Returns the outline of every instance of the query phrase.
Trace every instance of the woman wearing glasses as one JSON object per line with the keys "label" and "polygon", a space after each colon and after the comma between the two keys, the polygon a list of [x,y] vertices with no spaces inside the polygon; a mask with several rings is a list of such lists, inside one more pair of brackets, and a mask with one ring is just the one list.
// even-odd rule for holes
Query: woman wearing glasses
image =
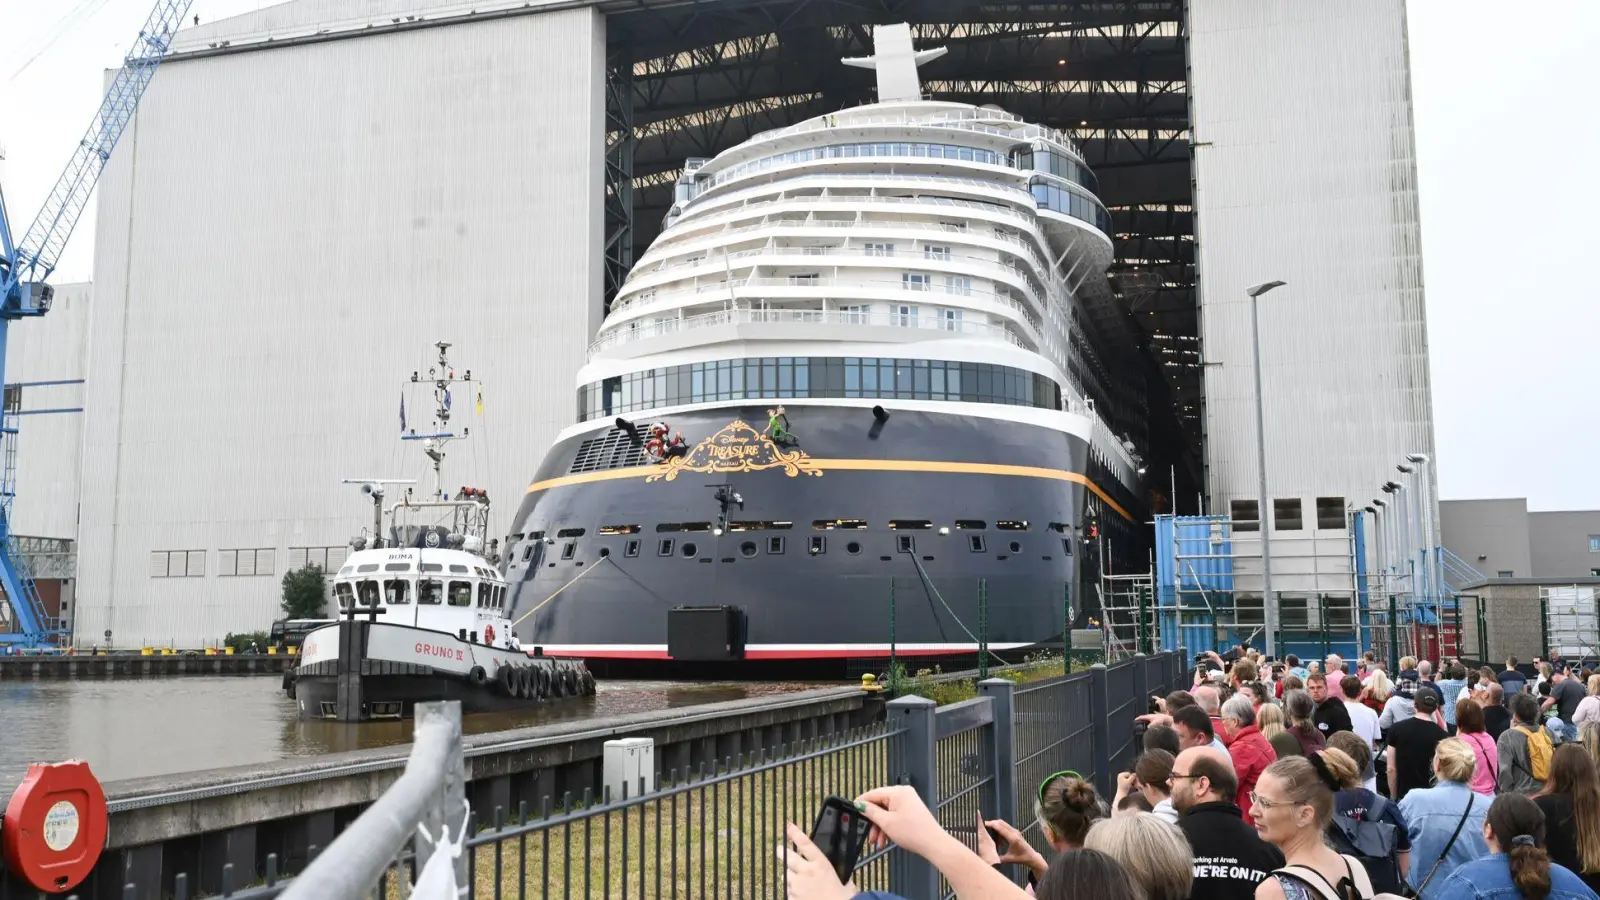
{"label": "woman wearing glasses", "polygon": [[1258,835],[1283,851],[1287,864],[1257,886],[1254,900],[1331,900],[1373,896],[1364,868],[1333,850],[1323,838],[1335,812],[1335,794],[1341,784],[1325,760],[1332,758],[1343,771],[1356,770],[1355,762],[1338,749],[1327,749],[1311,755],[1277,760],[1264,771],[1249,798]]}

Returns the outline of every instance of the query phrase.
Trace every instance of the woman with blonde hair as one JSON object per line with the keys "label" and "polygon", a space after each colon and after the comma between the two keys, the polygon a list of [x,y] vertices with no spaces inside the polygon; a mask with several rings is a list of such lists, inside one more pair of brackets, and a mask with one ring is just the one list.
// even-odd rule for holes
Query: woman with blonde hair
{"label": "woman with blonde hair", "polygon": [[1261,705],[1256,714],[1256,722],[1261,734],[1268,740],[1278,759],[1288,756],[1303,755],[1298,740],[1286,730],[1284,713],[1278,705],[1269,703]]}
{"label": "woman with blonde hair", "polygon": [[1589,754],[1599,770],[1600,768],[1600,722],[1591,721],[1583,724],[1579,729],[1580,743]]}
{"label": "woman with blonde hair", "polygon": [[1193,882],[1193,852],[1187,839],[1177,827],[1149,814],[1100,820],[1090,829],[1083,848],[1103,853],[1120,863],[1142,889],[1146,900],[1185,900],[1190,894]]}
{"label": "woman with blonde hair", "polygon": [[1573,716],[1572,724],[1580,728],[1587,722],[1600,722],[1600,674],[1593,674],[1587,678],[1587,694],[1579,703]]}
{"label": "woman with blonde hair", "polygon": [[1381,715],[1385,705],[1393,692],[1393,686],[1387,674],[1381,669],[1376,669],[1364,687],[1360,699],[1361,703]]}
{"label": "woman with blonde hair", "polygon": [[1334,749],[1306,757],[1293,757],[1277,760],[1264,771],[1250,797],[1252,815],[1259,837],[1283,851],[1287,864],[1257,885],[1254,900],[1317,900],[1327,892],[1321,885],[1332,886],[1337,896],[1372,896],[1355,890],[1357,884],[1368,880],[1364,869],[1330,847],[1324,837],[1334,818],[1338,778],[1329,769],[1327,760],[1343,757],[1343,766],[1354,769],[1354,763],[1341,751]]}
{"label": "woman with blonde hair", "polygon": [[1445,895],[1441,887],[1455,869],[1484,855],[1488,851],[1483,836],[1483,824],[1490,802],[1467,786],[1476,771],[1476,754],[1470,746],[1459,738],[1447,738],[1439,743],[1435,751],[1433,765],[1436,787],[1414,789],[1406,793],[1399,805],[1402,818],[1406,821],[1411,848],[1409,882],[1422,900],[1441,900]]}

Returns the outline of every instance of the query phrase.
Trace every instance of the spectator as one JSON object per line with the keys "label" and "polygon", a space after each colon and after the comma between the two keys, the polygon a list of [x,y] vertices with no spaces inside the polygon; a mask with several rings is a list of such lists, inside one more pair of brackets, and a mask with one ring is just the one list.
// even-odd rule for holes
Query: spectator
{"label": "spectator", "polygon": [[[1376,891],[1391,893],[1401,893],[1409,867],[1409,840],[1405,823],[1397,805],[1380,796],[1366,784],[1363,774],[1371,766],[1372,752],[1360,738],[1349,732],[1342,732],[1329,739],[1329,749],[1343,753],[1325,753],[1322,758],[1326,768],[1338,780],[1340,788],[1335,795],[1335,828],[1329,830],[1330,840],[1339,851],[1363,858]],[[1384,827],[1363,830],[1359,824],[1340,828],[1341,817],[1355,823],[1367,823]],[[1374,837],[1381,847],[1368,846]],[[1370,854],[1361,851],[1380,850],[1382,854]],[[1370,836],[1362,832],[1376,832]]]}
{"label": "spectator", "polygon": [[[1338,733],[1349,737],[1341,738],[1336,735],[1328,739],[1327,746],[1342,751],[1360,766],[1360,781],[1362,786],[1369,791],[1378,792],[1374,769],[1375,757],[1374,750],[1352,732],[1342,732]],[[1367,748],[1361,753],[1355,753],[1351,748],[1357,745]]]}
{"label": "spectator", "polygon": [[1141,815],[1101,821],[1090,829],[1084,849],[1103,853],[1120,863],[1142,889],[1145,900],[1186,900],[1190,895],[1193,882],[1193,852],[1186,837],[1176,826],[1153,815]]}
{"label": "spectator", "polygon": [[[941,872],[954,894],[963,900],[1005,900],[1029,896],[955,838],[945,832],[911,786],[892,786],[871,790],[857,799],[857,806],[872,824],[869,842],[880,847],[891,841],[903,850],[925,858]],[[832,864],[799,827],[789,823],[786,832],[798,851],[785,854],[789,899],[794,900],[864,900],[893,897],[889,894],[857,892],[853,885],[841,885]]]}
{"label": "spectator", "polygon": [[1281,690],[1279,690],[1280,697],[1286,697],[1289,690],[1304,690],[1305,686],[1303,678],[1293,675],[1288,675],[1280,681]]}
{"label": "spectator", "polygon": [[1571,720],[1571,724],[1577,728],[1581,728],[1585,723],[1593,721],[1600,722],[1600,675],[1591,675],[1586,678],[1587,694],[1578,705]]}
{"label": "spectator", "polygon": [[[1339,885],[1354,878],[1349,862],[1327,845],[1324,836],[1333,819],[1335,794],[1339,782],[1328,770],[1322,755],[1303,758],[1294,757],[1274,762],[1262,776],[1252,796],[1252,804],[1260,836],[1283,851],[1288,866],[1308,869],[1329,886]],[[1255,900],[1305,900],[1324,896],[1324,891],[1314,880],[1280,869],[1256,891]],[[1341,751],[1333,750],[1324,753],[1345,756]]]}
{"label": "spectator", "polygon": [[1273,703],[1273,690],[1261,681],[1252,681],[1241,686],[1240,692],[1249,696],[1254,704],[1258,709],[1264,705],[1269,705]]}
{"label": "spectator", "polygon": [[1545,823],[1537,806],[1525,797],[1509,793],[1496,799],[1490,807],[1483,828],[1482,839],[1491,855],[1459,867],[1441,886],[1439,893],[1457,900],[1501,900],[1515,896],[1528,900],[1595,900],[1596,894],[1568,869],[1552,862],[1545,848]]}
{"label": "spectator", "polygon": [[1441,698],[1441,709],[1444,715],[1446,732],[1454,736],[1457,729],[1455,717],[1456,705],[1460,695],[1467,685],[1465,668],[1458,663],[1451,665],[1443,671],[1444,677],[1436,683],[1435,687]]}
{"label": "spectator", "polygon": [[1342,699],[1351,727],[1351,731],[1367,743],[1369,752],[1375,748],[1381,735],[1378,725],[1378,714],[1360,701],[1363,688],[1359,678],[1348,674],[1340,681],[1339,686]]}
{"label": "spectator", "polygon": [[1197,702],[1192,694],[1185,690],[1177,690],[1168,694],[1163,703],[1164,711],[1170,714],[1185,706],[1195,706]]}
{"label": "spectator", "polygon": [[1351,730],[1351,720],[1342,698],[1330,692],[1327,678],[1319,674],[1314,674],[1307,681],[1307,691],[1315,706],[1313,717],[1313,722],[1324,738],[1333,733]]}
{"label": "spectator", "polygon": [[1439,742],[1433,763],[1438,786],[1415,788],[1400,801],[1400,812],[1407,825],[1411,847],[1409,883],[1417,889],[1419,900],[1440,900],[1447,896],[1442,886],[1457,867],[1487,852],[1481,830],[1490,802],[1471,791],[1467,784],[1474,772],[1475,762],[1472,749],[1458,738],[1447,738]]}
{"label": "spectator", "polygon": [[1172,726],[1177,732],[1183,749],[1199,746],[1211,746],[1225,753],[1226,747],[1221,740],[1217,738],[1211,718],[1198,705],[1181,709],[1173,715]]}
{"label": "spectator", "polygon": [[1037,888],[1036,896],[1041,900],[1083,900],[1088,897],[1097,900],[1145,900],[1139,887],[1127,869],[1104,853],[1091,850],[1077,850],[1060,854],[1050,866]]}
{"label": "spectator", "polygon": [[1342,679],[1343,675],[1348,674],[1347,668],[1342,658],[1335,654],[1331,654],[1326,658],[1324,672],[1329,679]]}
{"label": "spectator", "polygon": [[1498,673],[1497,678],[1505,695],[1509,697],[1521,692],[1526,684],[1526,676],[1517,669],[1518,660],[1515,656],[1507,657],[1504,671]]}
{"label": "spectator", "polygon": [[1283,854],[1262,840],[1254,829],[1244,823],[1242,810],[1233,802],[1237,794],[1237,777],[1228,754],[1206,747],[1185,750],[1175,761],[1172,777],[1172,799],[1181,815],[1177,826],[1186,835],[1193,851],[1193,885],[1189,900],[1253,900],[1257,887],[1273,870],[1284,864]]}
{"label": "spectator", "polygon": [[1590,889],[1600,892],[1600,786],[1595,765],[1584,748],[1575,744],[1564,744],[1553,751],[1549,775],[1544,789],[1532,799],[1544,815],[1547,851],[1552,859],[1578,875]]}
{"label": "spectator", "polygon": [[[1152,813],[1154,808],[1142,793],[1134,792],[1123,795],[1119,794],[1113,805],[1112,817],[1115,818],[1147,814]],[[1126,775],[1131,773],[1121,773]]]}
{"label": "spectator", "polygon": [[1178,817],[1170,799],[1170,781],[1174,755],[1162,750],[1147,750],[1135,762],[1134,770],[1118,774],[1118,789],[1113,805],[1116,810],[1122,810],[1124,799],[1132,795],[1139,795],[1147,801],[1143,811],[1154,813],[1164,821],[1174,823]]}
{"label": "spectator", "polygon": [[1415,657],[1406,656],[1399,659],[1399,671],[1394,675],[1395,693],[1403,695],[1409,698],[1414,696],[1415,691],[1420,682],[1420,678]]}
{"label": "spectator", "polygon": [[1386,704],[1393,692],[1393,685],[1387,675],[1381,668],[1373,672],[1369,679],[1365,683],[1361,697],[1361,702],[1376,714],[1381,714],[1384,710]]}
{"label": "spectator", "polygon": [[1182,749],[1177,733],[1170,725],[1156,725],[1146,729],[1142,749],[1146,751],[1157,749],[1165,750],[1175,757]]}
{"label": "spectator", "polygon": [[1308,670],[1303,667],[1298,657],[1293,654],[1288,654],[1285,658],[1288,674],[1300,679],[1303,681],[1309,674]]}
{"label": "spectator", "polygon": [[1596,765],[1597,769],[1600,769],[1600,722],[1590,721],[1580,727],[1580,741]]}
{"label": "spectator", "polygon": [[1478,669],[1475,678],[1469,677],[1468,685],[1462,690],[1462,696],[1469,696],[1478,701],[1482,704],[1485,700],[1489,685],[1498,683],[1493,669],[1486,666]]}
{"label": "spectator", "polygon": [[1542,710],[1555,710],[1555,715],[1560,721],[1558,737],[1563,741],[1572,741],[1577,739],[1577,731],[1573,723],[1578,706],[1586,699],[1586,690],[1571,675],[1565,664],[1553,667],[1550,697],[1543,702]]}
{"label": "spectator", "polygon": [[1213,734],[1220,736],[1222,735],[1220,716],[1221,712],[1221,694],[1215,686],[1206,685],[1195,688],[1192,692],[1198,704],[1212,720]]}
{"label": "spectator", "polygon": [[1085,837],[1093,821],[1105,817],[1105,810],[1092,784],[1071,770],[1048,777],[1040,786],[1036,808],[1036,817],[1050,845],[1058,851],[1081,848]]}
{"label": "spectator", "polygon": [[1498,753],[1495,741],[1486,731],[1483,707],[1470,697],[1458,702],[1456,714],[1458,731],[1456,736],[1472,747],[1476,758],[1476,767],[1469,785],[1475,793],[1492,797],[1498,792]]}
{"label": "spectator", "polygon": [[1551,753],[1551,744],[1544,730],[1539,724],[1539,705],[1530,694],[1519,693],[1511,698],[1511,711],[1514,717],[1513,726],[1501,735],[1497,742],[1499,785],[1501,793],[1533,794],[1542,791]]}
{"label": "spectator", "polygon": [[1267,704],[1257,709],[1257,726],[1272,747],[1276,758],[1281,758],[1293,755],[1303,755],[1297,738],[1286,730],[1284,713],[1281,707],[1274,704]]}
{"label": "spectator", "polygon": [[1512,716],[1504,702],[1505,696],[1502,688],[1498,681],[1490,684],[1485,693],[1483,708],[1486,730],[1490,737],[1497,741],[1504,732],[1510,728]]}
{"label": "spectator", "polygon": [[[1386,732],[1388,742],[1386,764],[1390,798],[1401,803],[1411,790],[1427,786],[1430,780],[1430,767],[1437,745],[1448,736],[1434,719],[1438,697],[1432,690],[1417,690],[1414,713],[1411,717],[1394,723]],[[1465,778],[1470,779],[1470,770]]]}
{"label": "spectator", "polygon": [[1234,691],[1238,691],[1244,685],[1256,680],[1258,673],[1257,665],[1249,659],[1240,659],[1233,664],[1228,674],[1228,681],[1230,686]]}
{"label": "spectator", "polygon": [[[1239,783],[1235,801],[1243,810],[1260,775],[1276,758],[1272,748],[1256,726],[1254,709],[1247,698],[1235,696],[1223,706],[1224,729],[1229,736],[1228,747]],[[1255,824],[1247,810],[1244,818],[1247,824]]]}
{"label": "spectator", "polygon": [[1309,694],[1301,689],[1286,693],[1284,706],[1289,719],[1288,731],[1300,743],[1302,754],[1307,756],[1325,747],[1325,739],[1313,722],[1315,706]]}

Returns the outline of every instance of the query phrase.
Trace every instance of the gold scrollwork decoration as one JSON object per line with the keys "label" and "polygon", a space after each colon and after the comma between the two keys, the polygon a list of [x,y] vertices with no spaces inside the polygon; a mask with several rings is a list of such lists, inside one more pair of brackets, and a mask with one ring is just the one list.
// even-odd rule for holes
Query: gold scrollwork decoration
{"label": "gold scrollwork decoration", "polygon": [[824,473],[815,467],[804,450],[783,447],[742,420],[735,420],[714,434],[702,440],[686,453],[672,458],[663,463],[660,471],[645,478],[645,482],[672,481],[680,474],[686,472],[713,474],[781,469],[789,478],[803,474],[820,477]]}

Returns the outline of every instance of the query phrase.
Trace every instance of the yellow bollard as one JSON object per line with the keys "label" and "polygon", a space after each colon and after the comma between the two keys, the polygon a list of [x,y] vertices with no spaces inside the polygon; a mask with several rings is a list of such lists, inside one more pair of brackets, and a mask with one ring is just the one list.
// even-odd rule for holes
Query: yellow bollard
{"label": "yellow bollard", "polygon": [[267,649],[267,655],[277,655],[277,646],[269,646]]}
{"label": "yellow bollard", "polygon": [[216,655],[216,648],[205,648],[204,654],[207,656],[212,656]]}
{"label": "yellow bollard", "polygon": [[141,648],[141,656],[149,656],[153,655],[153,649],[149,647]]}
{"label": "yellow bollard", "polygon": [[224,655],[234,655],[234,647],[230,646],[224,648]]}
{"label": "yellow bollard", "polygon": [[299,648],[291,646],[287,648],[287,654],[291,656],[297,655],[298,649]]}

